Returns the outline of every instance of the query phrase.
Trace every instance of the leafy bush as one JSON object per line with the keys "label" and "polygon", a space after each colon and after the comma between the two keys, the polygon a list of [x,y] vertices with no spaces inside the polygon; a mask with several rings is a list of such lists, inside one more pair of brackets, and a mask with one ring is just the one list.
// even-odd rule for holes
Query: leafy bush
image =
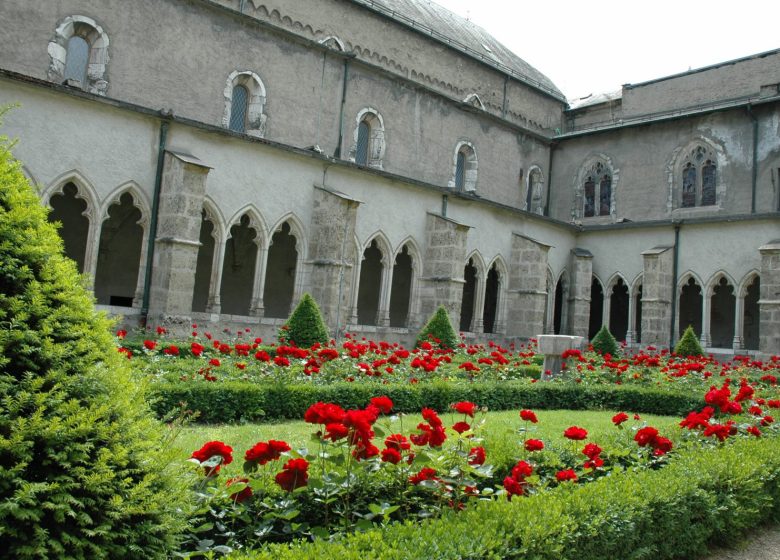
{"label": "leafy bush", "polygon": [[605,558],[694,558],[706,553],[707,542],[730,543],[743,539],[745,528],[780,517],[780,439],[742,440],[725,447],[689,450],[661,470],[630,471],[619,476],[605,477],[586,485],[564,488],[516,500],[483,502],[470,509],[423,522],[415,520],[350,535],[336,542],[323,540],[295,545],[271,545],[265,549],[234,556],[239,559],[270,560],[294,560],[307,558],[378,559],[440,559],[515,558],[595,560]]}
{"label": "leafy bush", "polygon": [[593,349],[603,355],[609,354],[614,357],[618,356],[620,352],[619,346],[616,340],[605,324],[604,324],[594,337],[591,342]]}
{"label": "leafy bush", "polygon": [[329,341],[328,331],[317,304],[310,294],[304,293],[302,298],[285,324],[280,331],[279,339],[294,342],[298,347],[308,348],[316,343],[325,344]]}
{"label": "leafy bush", "polygon": [[699,356],[704,353],[699,341],[696,336],[692,326],[689,325],[684,332],[674,349],[674,353],[680,356],[686,357],[689,356]]}
{"label": "leafy bush", "polygon": [[183,492],[167,467],[171,457],[164,444],[160,425],[152,418],[139,387],[132,383],[126,364],[114,347],[107,319],[95,311],[91,296],[84,288],[74,263],[62,254],[62,241],[10,153],[6,139],[0,139],[0,325],[0,498],[0,547],[8,558],[162,558],[174,543],[181,527]]}
{"label": "leafy bush", "polygon": [[211,383],[207,382],[161,383],[154,386],[151,391],[152,407],[163,417],[184,403],[191,410],[199,412],[198,421],[208,423],[229,423],[238,421],[299,419],[309,406],[317,402],[331,402],[346,408],[361,408],[370,398],[380,394],[386,395],[392,399],[398,412],[417,413],[423,406],[445,412],[453,401],[475,401],[491,410],[505,410],[525,408],[581,410],[598,409],[619,410],[662,415],[682,415],[705,404],[700,396],[656,388],[616,385],[591,386],[574,383],[529,383],[524,381],[478,382],[466,384],[456,384],[441,381],[422,384],[397,383],[393,384],[361,384],[344,382],[325,385],[261,384],[246,382]]}
{"label": "leafy bush", "polygon": [[450,321],[446,308],[441,304],[419,333],[416,342],[416,346],[420,346],[425,342],[431,342],[438,341],[440,347],[454,349],[458,345],[459,341],[454,329]]}

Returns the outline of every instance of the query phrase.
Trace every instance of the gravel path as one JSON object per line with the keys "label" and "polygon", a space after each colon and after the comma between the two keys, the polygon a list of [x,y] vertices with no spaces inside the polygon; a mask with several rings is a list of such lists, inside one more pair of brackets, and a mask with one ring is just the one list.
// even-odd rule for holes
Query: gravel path
{"label": "gravel path", "polygon": [[744,543],[736,548],[730,549],[713,549],[711,554],[703,560],[780,560],[780,525],[775,525],[758,529],[752,534],[748,538]]}

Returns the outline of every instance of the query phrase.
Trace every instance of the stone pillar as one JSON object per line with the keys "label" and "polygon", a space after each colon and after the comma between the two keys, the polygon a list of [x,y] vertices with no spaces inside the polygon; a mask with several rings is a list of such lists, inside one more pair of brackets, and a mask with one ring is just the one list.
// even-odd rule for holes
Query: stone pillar
{"label": "stone pillar", "polygon": [[165,155],[158,210],[158,221],[152,272],[149,306],[149,319],[152,324],[184,325],[188,329],[191,321],[191,312],[201,224],[201,217],[208,173],[212,169],[193,156],[169,151]]}
{"label": "stone pillar", "polygon": [[641,333],[643,345],[652,345],[658,347],[668,347],[671,324],[671,297],[677,297],[677,289],[672,287],[673,279],[674,251],[671,246],[659,246],[643,252],[642,306]]}
{"label": "stone pillar", "polygon": [[780,238],[760,247],[761,261],[759,310],[760,308],[759,341],[759,352],[766,357],[778,353],[780,348]]}
{"label": "stone pillar", "polygon": [[744,317],[744,300],[745,296],[741,293],[736,293],[735,304],[735,314],[734,337],[732,341],[732,348],[735,354],[739,353],[743,348]]}
{"label": "stone pillar", "polygon": [[314,196],[309,245],[309,262],[311,294],[319,306],[325,321],[334,337],[345,327],[350,314],[351,290],[351,282],[354,254],[354,235],[357,212],[360,202],[342,193],[325,188],[316,186],[314,192]]}
{"label": "stone pillar", "polygon": [[571,285],[569,291],[569,322],[571,335],[587,338],[589,329],[592,275],[592,262],[593,256],[588,250],[576,248],[571,251]]}
{"label": "stone pillar", "polygon": [[383,255],[382,262],[383,267],[382,270],[381,281],[380,298],[376,325],[386,327],[390,325],[390,306],[391,290],[394,268],[391,255]]}
{"label": "stone pillar", "polygon": [[517,233],[513,233],[507,295],[506,336],[528,339],[546,331],[544,323],[545,311],[548,302],[547,281],[548,252],[551,246]]}
{"label": "stone pillar", "polygon": [[701,321],[702,329],[700,339],[700,344],[704,350],[712,345],[711,336],[711,312],[713,292],[713,286],[703,288],[702,315]]}
{"label": "stone pillar", "polygon": [[421,322],[427,321],[439,305],[444,305],[448,312],[451,321],[456,331],[460,321],[460,312],[464,282],[463,275],[465,265],[467,233],[471,227],[439,215],[428,212],[426,220],[426,241],[425,254],[422,260],[422,273],[419,283],[419,312]]}

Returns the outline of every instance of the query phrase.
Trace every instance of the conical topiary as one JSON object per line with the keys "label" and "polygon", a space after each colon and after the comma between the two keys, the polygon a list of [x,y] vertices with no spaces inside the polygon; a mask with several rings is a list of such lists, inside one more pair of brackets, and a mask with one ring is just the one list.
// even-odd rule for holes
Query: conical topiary
{"label": "conical topiary", "polygon": [[679,356],[699,356],[704,353],[699,341],[691,325],[689,325],[676,345],[673,352]]}
{"label": "conical topiary", "polygon": [[591,345],[595,351],[603,355],[608,354],[615,356],[619,355],[620,348],[616,340],[609,330],[604,324],[591,341]]}
{"label": "conical topiary", "polygon": [[446,348],[455,349],[459,341],[450,321],[448,313],[444,306],[440,305],[432,316],[419,333],[416,342],[416,346],[420,346],[423,342],[438,343],[441,347]]}
{"label": "conical topiary", "polygon": [[163,441],[162,426],[153,418],[137,385],[132,381],[126,359],[116,351],[108,320],[94,309],[92,296],[84,289],[74,262],[65,257],[55,226],[47,222],[45,211],[12,156],[6,138],[0,138],[0,404],[0,549],[7,558],[164,558],[176,544],[176,533],[182,529],[185,494],[170,469],[174,462]]}
{"label": "conical topiary", "polygon": [[279,335],[280,340],[293,343],[302,348],[308,348],[316,343],[325,344],[329,341],[329,333],[317,304],[310,294],[305,293],[285,324],[280,330]]}

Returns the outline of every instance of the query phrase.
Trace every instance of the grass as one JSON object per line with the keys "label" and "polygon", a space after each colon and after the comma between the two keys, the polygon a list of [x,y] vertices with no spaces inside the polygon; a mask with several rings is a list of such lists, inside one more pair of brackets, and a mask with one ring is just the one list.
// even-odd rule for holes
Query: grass
{"label": "grass", "polygon": [[[677,425],[679,418],[665,416],[643,415],[639,421],[629,420],[622,430],[615,427],[610,420],[616,411],[541,410],[536,412],[538,423],[528,425],[528,438],[542,439],[549,449],[561,448],[572,449],[573,444],[563,437],[563,431],[573,425],[585,428],[589,435],[587,441],[593,441],[604,447],[621,442],[628,442],[633,438],[634,428],[647,424],[658,428],[661,434],[674,439],[679,432]],[[230,445],[234,451],[234,462],[223,469],[227,476],[237,476],[240,471],[244,452],[259,441],[274,439],[287,441],[294,449],[312,446],[311,436],[321,427],[299,421],[279,423],[232,425],[194,425],[184,428],[172,444],[179,449],[183,460],[207,441],[218,440]],[[480,414],[470,423],[474,425],[484,418],[484,424],[478,432],[489,457],[519,457],[523,454],[522,445],[526,423],[520,419],[518,411],[502,411]],[[378,424],[386,423],[388,433],[400,432],[408,435],[422,419],[419,415],[402,415],[378,420]],[[446,427],[462,419],[462,415],[448,413],[441,416]],[[383,438],[377,437],[376,445],[381,448]],[[576,444],[581,447],[585,442]]]}

